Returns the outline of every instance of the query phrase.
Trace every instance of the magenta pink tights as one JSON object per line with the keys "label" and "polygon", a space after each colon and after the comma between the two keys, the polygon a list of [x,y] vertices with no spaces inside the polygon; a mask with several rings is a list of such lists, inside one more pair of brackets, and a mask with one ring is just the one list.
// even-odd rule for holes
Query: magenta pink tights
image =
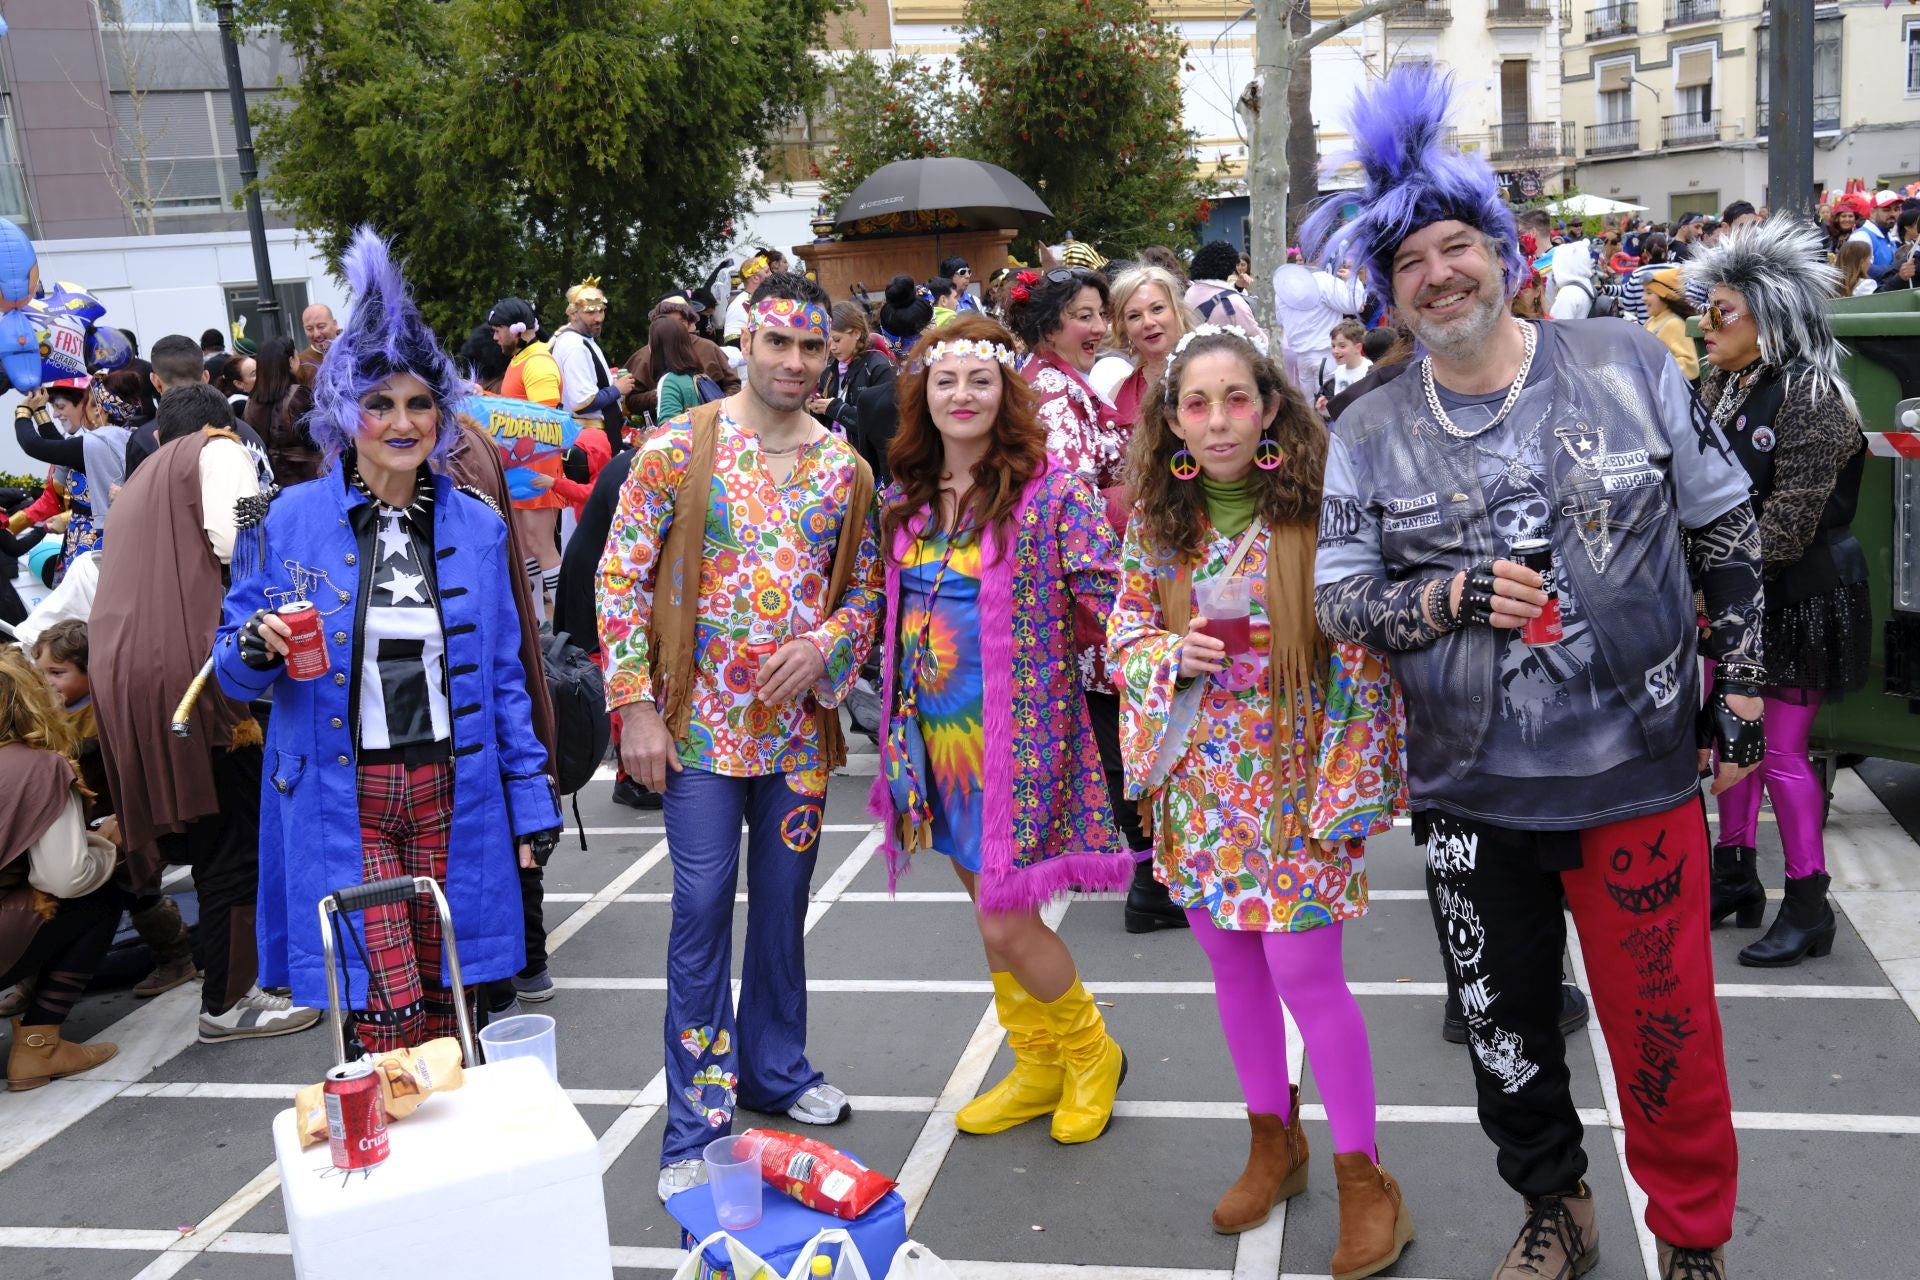
{"label": "magenta pink tights", "polygon": [[1340,923],[1293,934],[1219,930],[1206,910],[1188,909],[1193,935],[1210,961],[1224,1036],[1250,1112],[1286,1116],[1290,1097],[1282,1002],[1299,1027],[1338,1153],[1375,1153],[1375,1089],[1365,1020],[1344,978]]}

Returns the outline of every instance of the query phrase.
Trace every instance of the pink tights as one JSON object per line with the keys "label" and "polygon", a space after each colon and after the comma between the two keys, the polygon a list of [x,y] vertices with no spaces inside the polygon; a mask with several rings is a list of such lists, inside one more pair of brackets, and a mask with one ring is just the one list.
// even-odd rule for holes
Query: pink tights
{"label": "pink tights", "polygon": [[1219,930],[1206,910],[1187,909],[1193,935],[1210,962],[1225,1039],[1251,1113],[1286,1115],[1290,1101],[1282,1002],[1302,1033],[1338,1153],[1375,1153],[1375,1090],[1365,1019],[1344,978],[1340,923],[1293,934]]}
{"label": "pink tights", "polygon": [[1808,757],[1810,731],[1821,704],[1821,693],[1813,690],[1769,689],[1764,696],[1766,751],[1761,766],[1717,799],[1720,824],[1719,845],[1754,847],[1763,791],[1771,800],[1785,854],[1787,878],[1798,879],[1825,871],[1823,827],[1825,805],[1824,788]]}

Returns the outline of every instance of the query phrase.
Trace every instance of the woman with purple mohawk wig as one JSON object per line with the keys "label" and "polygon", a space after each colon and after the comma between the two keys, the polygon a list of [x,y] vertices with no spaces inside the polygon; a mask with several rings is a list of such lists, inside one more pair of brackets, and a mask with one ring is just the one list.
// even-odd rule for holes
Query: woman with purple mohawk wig
{"label": "woman with purple mohawk wig", "polygon": [[[1699,800],[1699,774],[1717,745],[1716,795],[1735,787],[1764,757],[1761,544],[1744,472],[1663,345],[1643,329],[1602,318],[1537,323],[1508,315],[1507,299],[1530,275],[1490,169],[1444,145],[1448,83],[1425,67],[1398,68],[1355,107],[1351,128],[1366,177],[1359,214],[1343,226],[1330,206],[1308,219],[1306,244],[1363,266],[1428,352],[1405,375],[1358,398],[1341,413],[1328,449],[1316,567],[1316,614],[1327,637],[1389,653],[1408,708],[1408,783],[1450,989],[1459,992],[1484,1129],[1499,1149],[1499,1172],[1524,1203],[1525,1221],[1494,1280],[1585,1274],[1597,1261],[1598,1219],[1565,1061],[1560,974],[1566,902],[1581,937],[1597,1016],[1622,1082],[1660,1078],[1652,1095],[1636,1084],[1625,1117],[1625,1159],[1644,1192],[1662,1280],[1724,1280],[1738,1168],[1710,960],[1710,839]],[[1720,680],[1703,710],[1696,655],[1717,660]],[[1707,601],[1706,632],[1696,624],[1695,591]]]}
{"label": "woman with purple mohawk wig", "polygon": [[[215,647],[215,669],[223,688],[243,701],[274,691],[259,835],[262,889],[257,914],[261,984],[291,986],[300,1002],[315,1006],[327,997],[314,904],[342,886],[400,876],[428,876],[441,883],[450,904],[467,990],[514,975],[525,963],[518,866],[543,865],[561,829],[558,799],[532,725],[506,525],[500,512],[438,471],[459,433],[452,411],[461,386],[377,235],[357,232],[345,263],[357,304],[318,370],[310,430],[329,460],[326,473],[282,492],[263,517],[266,554],[230,589]],[[364,912],[365,948],[343,949],[355,1040],[368,1052],[382,1052],[453,1034],[470,1016],[456,1008],[443,973],[444,940],[437,918],[404,902]],[[280,609],[298,600],[319,613],[328,671],[295,676],[285,662],[292,632]]]}
{"label": "woman with purple mohawk wig", "polygon": [[1757,871],[1756,831],[1763,790],[1772,801],[1786,855],[1785,899],[1771,929],[1738,955],[1743,966],[1781,967],[1829,954],[1837,924],[1826,897],[1824,788],[1808,760],[1808,738],[1822,700],[1861,687],[1867,676],[1872,620],[1865,555],[1850,529],[1862,478],[1865,444],[1825,310],[1839,273],[1826,262],[1822,234],[1812,224],[1784,214],[1738,231],[1688,262],[1687,275],[1708,288],[1709,304],[1701,321],[1710,369],[1702,381],[1701,398],[1751,479],[1764,556],[1767,749],[1762,769],[1720,797],[1721,834],[1713,852],[1712,920],[1732,914],[1744,928],[1760,924],[1766,899]]}

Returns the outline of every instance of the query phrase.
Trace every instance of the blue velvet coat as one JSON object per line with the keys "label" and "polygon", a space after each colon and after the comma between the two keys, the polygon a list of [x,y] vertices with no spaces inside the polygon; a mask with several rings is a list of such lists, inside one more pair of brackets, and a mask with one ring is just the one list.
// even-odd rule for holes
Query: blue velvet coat
{"label": "blue velvet coat", "polygon": [[[260,876],[257,916],[261,985],[291,985],[296,1003],[323,1007],[327,994],[316,907],[326,894],[364,881],[357,799],[357,750],[349,707],[355,624],[366,566],[348,513],[368,501],[337,469],[312,482],[291,487],[274,500],[265,523],[266,548],[258,569],[235,582],[227,597],[214,651],[217,679],[230,696],[245,700],[272,689],[273,708],[266,740],[259,842]],[[434,554],[444,632],[454,760],[453,816],[446,889],[466,985],[507,977],[524,965],[524,939],[515,839],[561,824],[558,800],[535,735],[519,648],[521,631],[510,586],[506,524],[492,508],[435,475]],[[235,639],[240,626],[275,593],[293,591],[292,565],[326,574],[302,585],[321,611],[333,672],[311,682],[292,681],[282,665],[262,672],[242,662]],[[355,997],[366,990],[366,973],[349,941],[345,959]]]}

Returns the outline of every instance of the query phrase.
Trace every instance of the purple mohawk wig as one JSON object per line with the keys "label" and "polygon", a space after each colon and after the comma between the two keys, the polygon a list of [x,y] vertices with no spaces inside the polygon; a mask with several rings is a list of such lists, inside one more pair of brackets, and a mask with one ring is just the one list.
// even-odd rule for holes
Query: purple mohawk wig
{"label": "purple mohawk wig", "polygon": [[308,422],[309,432],[330,460],[353,448],[361,423],[360,398],[394,373],[407,372],[424,382],[438,403],[440,427],[429,462],[442,463],[459,437],[453,410],[465,392],[455,368],[419,312],[391,255],[389,244],[368,226],[357,229],[342,263],[354,301],[346,323],[328,349],[315,377],[313,410]]}
{"label": "purple mohawk wig", "polygon": [[[1396,65],[1377,86],[1356,96],[1347,121],[1354,149],[1332,161],[1336,165],[1358,160],[1366,178],[1358,192],[1337,193],[1325,199],[1302,224],[1301,241],[1310,261],[1326,257],[1368,269],[1375,292],[1392,296],[1392,259],[1407,236],[1435,222],[1455,220],[1476,228],[1493,239],[1496,258],[1503,264],[1509,297],[1530,277],[1519,251],[1515,224],[1491,167],[1476,156],[1462,154],[1446,141],[1446,124],[1453,96],[1451,78],[1435,72],[1429,63],[1404,63]],[[1342,225],[1339,211],[1348,200],[1357,197],[1360,212]]]}

